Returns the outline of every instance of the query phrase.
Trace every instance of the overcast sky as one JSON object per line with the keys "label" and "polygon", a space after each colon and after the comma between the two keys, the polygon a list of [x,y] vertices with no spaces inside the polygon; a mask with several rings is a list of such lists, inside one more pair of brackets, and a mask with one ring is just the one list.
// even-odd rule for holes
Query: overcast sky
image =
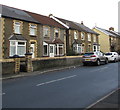
{"label": "overcast sky", "polygon": [[48,16],[49,14],[53,14],[55,16],[73,21],[80,23],[83,21],[85,25],[91,28],[92,28],[96,25],[97,26],[105,29],[109,29],[109,27],[114,27],[117,32],[118,28],[118,4],[119,0],[0,0],[0,4],[2,4],[10,6],[17,8],[22,9],[33,12]]}

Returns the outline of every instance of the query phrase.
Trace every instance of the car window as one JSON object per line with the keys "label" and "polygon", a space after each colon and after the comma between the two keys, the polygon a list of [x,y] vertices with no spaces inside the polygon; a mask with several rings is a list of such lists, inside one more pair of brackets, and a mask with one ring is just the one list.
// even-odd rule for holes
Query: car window
{"label": "car window", "polygon": [[106,56],[112,55],[112,53],[105,53]]}
{"label": "car window", "polygon": [[89,56],[94,55],[94,53],[85,53],[84,56]]}

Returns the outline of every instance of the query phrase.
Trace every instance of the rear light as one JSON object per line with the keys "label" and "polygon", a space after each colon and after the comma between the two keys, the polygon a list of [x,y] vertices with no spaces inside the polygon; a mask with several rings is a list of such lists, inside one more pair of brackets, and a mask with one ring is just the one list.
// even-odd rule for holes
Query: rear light
{"label": "rear light", "polygon": [[96,57],[96,55],[92,55],[89,57]]}

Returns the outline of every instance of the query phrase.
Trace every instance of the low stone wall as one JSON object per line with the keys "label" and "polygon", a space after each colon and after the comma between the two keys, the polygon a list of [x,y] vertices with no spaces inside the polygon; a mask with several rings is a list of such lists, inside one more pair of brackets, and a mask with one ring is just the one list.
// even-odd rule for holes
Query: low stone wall
{"label": "low stone wall", "polygon": [[4,62],[0,63],[2,64],[2,74],[6,75],[9,74],[14,74],[15,72],[15,62]]}
{"label": "low stone wall", "polygon": [[[50,69],[58,67],[72,66],[77,65],[82,65],[82,60],[81,56],[68,56],[66,57],[62,57],[46,58],[38,58],[32,59],[32,60],[33,71],[35,71]],[[2,73],[3,75],[7,74],[5,75],[10,74],[16,74],[14,73],[18,74],[15,72],[16,68],[15,70],[16,65],[15,67],[16,64],[14,59],[7,59],[9,60],[5,60],[1,62],[2,64]],[[19,60],[21,61],[20,66],[21,73],[22,72],[27,72],[26,62],[25,61],[27,60],[23,59],[25,60]]]}
{"label": "low stone wall", "polygon": [[55,58],[47,59],[35,60],[34,59],[32,63],[33,65],[33,71],[36,71],[44,69],[48,69],[52,68],[50,69],[57,67],[73,66],[76,65],[82,65],[82,58],[80,57],[64,57],[62,58],[57,58],[53,59]]}

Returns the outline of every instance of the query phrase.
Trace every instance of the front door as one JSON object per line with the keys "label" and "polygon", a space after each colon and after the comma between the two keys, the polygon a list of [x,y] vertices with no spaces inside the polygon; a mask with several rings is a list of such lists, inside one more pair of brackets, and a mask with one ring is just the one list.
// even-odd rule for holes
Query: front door
{"label": "front door", "polygon": [[31,44],[30,47],[30,53],[32,53],[32,58],[35,58],[35,44]]}
{"label": "front door", "polygon": [[50,44],[49,47],[49,55],[50,57],[54,57],[54,47],[56,47],[52,44]]}

